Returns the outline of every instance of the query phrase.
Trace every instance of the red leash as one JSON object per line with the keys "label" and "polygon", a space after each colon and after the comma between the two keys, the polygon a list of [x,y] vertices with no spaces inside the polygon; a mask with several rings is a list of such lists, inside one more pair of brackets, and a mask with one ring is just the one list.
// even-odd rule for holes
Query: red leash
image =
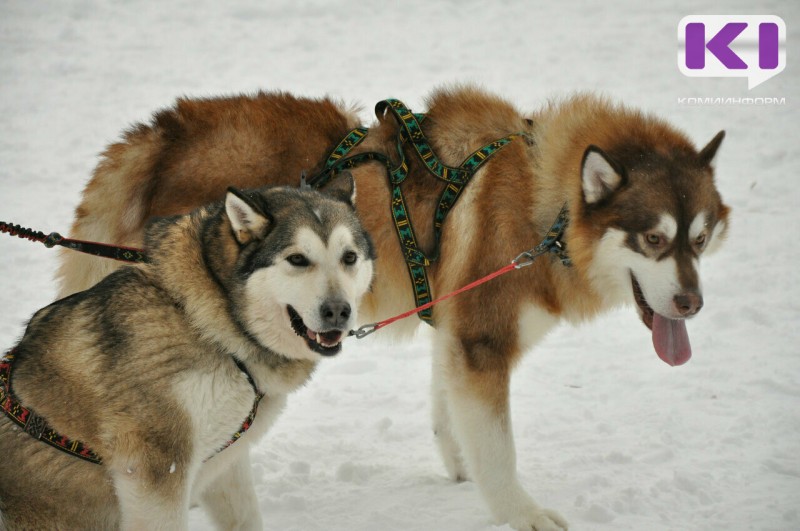
{"label": "red leash", "polygon": [[359,339],[395,322],[420,312],[438,303],[476,287],[497,277],[514,270],[529,266],[540,256],[549,252],[557,256],[565,267],[569,267],[572,263],[567,254],[565,246],[561,240],[568,221],[568,210],[566,204],[562,208],[556,220],[541,242],[535,247],[520,254],[507,265],[454,291],[406,312],[379,322],[365,325],[356,330],[350,331],[349,335],[354,336]]}
{"label": "red leash", "polygon": [[349,335],[352,335],[360,339],[376,331],[397,321],[413,315],[433,306],[434,305],[461,293],[472,289],[499,276],[532,263],[533,262],[520,264],[516,259],[509,264],[500,269],[493,272],[454,291],[444,295],[418,307],[382,321],[365,325],[356,330],[351,331]]}

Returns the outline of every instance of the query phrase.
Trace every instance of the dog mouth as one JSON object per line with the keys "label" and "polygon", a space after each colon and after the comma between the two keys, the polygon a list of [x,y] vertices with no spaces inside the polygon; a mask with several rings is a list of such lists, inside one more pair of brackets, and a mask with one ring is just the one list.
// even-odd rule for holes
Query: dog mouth
{"label": "dog mouth", "polygon": [[684,319],[670,319],[655,312],[646,300],[642,289],[635,276],[631,272],[631,277],[634,300],[636,301],[640,316],[643,322],[652,332],[652,339],[655,350],[660,359],[671,366],[676,366],[684,364],[690,359],[692,352]]}
{"label": "dog mouth", "polygon": [[644,295],[640,285],[633,274],[631,274],[631,278],[633,294],[638,307],[641,319],[648,329],[652,330],[654,316],[655,314],[654,310],[650,307]]}
{"label": "dog mouth", "polygon": [[333,356],[337,354],[341,351],[341,343],[345,335],[343,331],[334,329],[322,332],[314,331],[307,326],[297,311],[292,306],[287,306],[287,310],[292,328],[297,335],[305,340],[309,348],[313,351],[324,356]]}

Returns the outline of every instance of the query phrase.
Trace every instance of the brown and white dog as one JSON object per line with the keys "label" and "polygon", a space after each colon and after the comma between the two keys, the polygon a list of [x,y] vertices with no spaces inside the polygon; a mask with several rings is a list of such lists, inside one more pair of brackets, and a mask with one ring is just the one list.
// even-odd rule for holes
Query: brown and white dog
{"label": "brown and white dog", "polygon": [[[687,362],[691,353],[684,321],[698,312],[703,303],[698,267],[700,257],[723,239],[729,212],[714,184],[712,161],[723,138],[722,132],[701,149],[662,120],[591,95],[577,95],[525,115],[500,98],[467,86],[436,91],[429,99],[422,128],[444,164],[457,165],[479,147],[512,133],[523,134],[495,155],[474,176],[443,225],[439,260],[427,268],[434,295],[447,293],[498,268],[540,241],[565,203],[570,221],[563,238],[573,264],[569,268],[551,256],[434,307],[433,404],[434,429],[447,471],[454,480],[474,479],[495,518],[517,529],[551,530],[568,527],[561,515],[537,505],[517,479],[509,405],[509,381],[516,362],[562,319],[577,323],[623,303],[635,303],[643,322],[651,329],[657,355],[672,366]],[[226,187],[296,183],[302,171],[314,176],[333,147],[359,122],[352,111],[328,99],[304,99],[281,93],[261,93],[251,96],[178,101],[175,107],[157,113],[150,124],[135,126],[105,152],[77,210],[71,237],[134,246],[142,244],[143,227],[150,217],[178,214],[223,196]],[[391,214],[386,168],[376,161],[351,169],[358,187],[357,210],[377,249],[376,282],[360,308],[363,322],[385,318],[414,307],[413,291]],[[434,245],[433,215],[443,184],[430,176],[422,162],[406,147],[409,175],[402,187],[421,248],[430,252]],[[60,273],[63,296],[91,286],[117,266],[111,262],[64,253]],[[390,116],[380,116],[355,152],[373,151],[396,159],[398,126]],[[400,328],[413,331],[419,320],[408,318]]]}

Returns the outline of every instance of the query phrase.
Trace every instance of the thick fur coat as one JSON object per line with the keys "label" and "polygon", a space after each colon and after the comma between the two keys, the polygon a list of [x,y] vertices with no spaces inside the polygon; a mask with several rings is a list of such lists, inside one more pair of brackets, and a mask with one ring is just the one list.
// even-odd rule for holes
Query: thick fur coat
{"label": "thick fur coat", "polygon": [[[502,99],[469,86],[436,91],[429,99],[422,128],[443,163],[456,166],[478,148],[515,132],[519,137],[492,157],[473,178],[444,223],[439,259],[427,269],[434,295],[443,295],[507,264],[514,257],[540,242],[564,204],[569,209],[569,224],[563,239],[572,260],[571,268],[546,255],[527,267],[438,305],[434,308],[433,403],[434,429],[447,471],[455,480],[474,479],[495,518],[518,529],[552,530],[567,527],[563,517],[536,505],[517,479],[509,405],[510,373],[519,359],[562,319],[576,323],[620,304],[635,303],[644,323],[653,329],[654,347],[667,364],[685,363],[691,353],[683,322],[703,306],[698,269],[700,255],[723,239],[729,213],[715,186],[711,164],[722,139],[722,133],[701,149],[664,121],[592,95],[579,95],[546,105],[538,112],[524,114]],[[254,96],[178,101],[175,107],[157,113],[150,124],[135,127],[106,151],[77,210],[72,236],[137,246],[148,218],[182,212],[219,197],[230,182],[240,186],[296,182],[301,173],[318,173],[329,152],[359,122],[352,112],[333,101],[298,98],[282,93],[261,93]],[[360,192],[355,204],[377,250],[376,284],[360,306],[364,322],[383,319],[414,307],[413,291],[390,211],[390,189],[384,165],[371,161],[351,170]],[[402,187],[422,250],[434,250],[433,214],[444,184],[432,178],[408,145],[404,147],[410,173]],[[114,265],[66,254],[60,270],[64,295],[94,284]],[[398,125],[391,115],[380,115],[354,153],[372,151],[396,158]],[[393,328],[412,331],[418,323],[409,318]]]}

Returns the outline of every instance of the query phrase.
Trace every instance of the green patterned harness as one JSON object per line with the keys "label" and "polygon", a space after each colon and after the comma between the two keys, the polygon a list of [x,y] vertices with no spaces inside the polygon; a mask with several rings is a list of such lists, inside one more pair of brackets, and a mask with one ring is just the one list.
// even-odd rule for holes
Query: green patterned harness
{"label": "green patterned harness", "polygon": [[[447,215],[472,177],[489,158],[522,133],[515,133],[494,141],[473,152],[457,167],[445,165],[434,152],[420,125],[426,116],[411,112],[403,103],[395,99],[388,99],[377,103],[375,111],[379,119],[388,110],[397,120],[401,127],[396,142],[399,163],[395,164],[383,153],[368,152],[347,156],[368,134],[368,128],[354,128],[334,149],[325,161],[322,171],[307,183],[314,187],[322,187],[337,173],[368,161],[377,161],[386,165],[391,191],[391,210],[395,226],[407,265],[414,290],[416,306],[421,306],[431,301],[432,295],[426,268],[438,259],[442,228]],[[406,204],[401,185],[408,175],[409,170],[403,148],[409,143],[433,176],[447,184],[440,197],[434,215],[434,251],[429,255],[420,249]],[[433,326],[432,309],[428,308],[419,312],[419,317],[425,322]]]}

